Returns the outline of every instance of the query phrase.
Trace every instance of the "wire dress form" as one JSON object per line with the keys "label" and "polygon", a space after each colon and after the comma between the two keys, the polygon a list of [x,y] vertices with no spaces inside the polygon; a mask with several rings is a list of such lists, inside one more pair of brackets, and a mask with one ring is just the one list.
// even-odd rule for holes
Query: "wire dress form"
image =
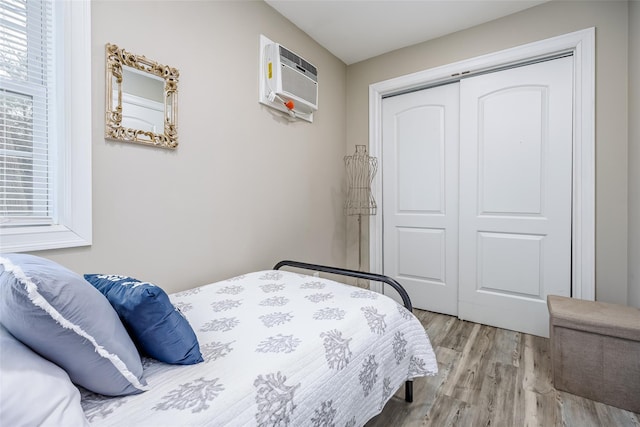
{"label": "wire dress form", "polygon": [[377,171],[378,163],[377,158],[368,155],[366,146],[362,145],[356,145],[356,151],[354,155],[344,157],[344,161],[347,173],[348,185],[348,193],[344,208],[345,214],[349,216],[356,215],[376,215],[377,206],[371,190],[371,184]]}
{"label": "wire dress form", "polygon": [[345,214],[348,216],[358,216],[358,270],[361,270],[362,252],[362,224],[361,215],[369,216],[376,215],[377,206],[371,190],[371,185],[378,168],[378,163],[377,158],[368,155],[366,146],[362,145],[356,145],[356,151],[354,155],[344,157],[344,161],[347,173],[348,185],[348,192],[344,207]]}

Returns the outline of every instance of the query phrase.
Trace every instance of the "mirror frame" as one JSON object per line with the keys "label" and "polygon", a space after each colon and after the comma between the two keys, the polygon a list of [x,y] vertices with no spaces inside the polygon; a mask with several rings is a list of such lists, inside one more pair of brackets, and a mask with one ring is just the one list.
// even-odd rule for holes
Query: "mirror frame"
{"label": "mirror frame", "polygon": [[[180,72],[175,68],[152,61],[143,56],[133,54],[113,44],[106,43],[106,95],[105,138],[110,139],[170,149],[175,149],[178,145],[177,123],[178,91],[177,85]],[[140,71],[160,77],[164,82],[164,133],[160,134],[144,130],[127,128],[122,126],[122,88],[123,66],[128,66]],[[118,95],[114,101],[114,91]]]}

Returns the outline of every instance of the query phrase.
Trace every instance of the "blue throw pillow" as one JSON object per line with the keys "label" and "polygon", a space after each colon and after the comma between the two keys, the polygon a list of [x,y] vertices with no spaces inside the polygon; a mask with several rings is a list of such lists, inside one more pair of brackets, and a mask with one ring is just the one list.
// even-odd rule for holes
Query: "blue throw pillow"
{"label": "blue throw pillow", "polygon": [[140,281],[131,277],[115,275],[85,274],[85,279],[105,295],[118,314],[129,331],[134,341],[142,351],[151,357],[163,362],[173,364],[195,364],[203,361],[196,335],[187,320],[178,309],[172,305],[166,293],[159,287],[151,283]]}
{"label": "blue throw pillow", "polygon": [[73,382],[97,393],[114,396],[139,393],[148,389],[146,382],[142,379],[143,369],[138,351],[114,310],[104,296],[75,273],[47,259],[25,254],[5,254],[0,257],[0,323],[15,337],[41,355],[64,369]]}

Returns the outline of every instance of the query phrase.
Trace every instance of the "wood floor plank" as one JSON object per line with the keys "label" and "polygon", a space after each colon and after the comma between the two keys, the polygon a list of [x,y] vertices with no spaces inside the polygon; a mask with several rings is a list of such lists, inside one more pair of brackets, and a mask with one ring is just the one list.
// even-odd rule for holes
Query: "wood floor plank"
{"label": "wood floor plank", "polygon": [[610,406],[599,402],[593,402],[598,416],[598,420],[602,426],[636,427],[640,426],[640,421],[633,413]]}
{"label": "wood floor plank", "polygon": [[424,326],[432,343],[437,342],[440,346],[445,337],[450,334],[455,334],[455,332],[451,332],[450,330],[453,325],[457,323],[457,319],[453,317],[430,312],[422,310],[416,310],[417,316]]}
{"label": "wood floor plank", "polygon": [[388,402],[382,413],[367,423],[365,427],[496,426],[587,427],[591,426],[640,427],[640,415],[554,389],[552,381],[548,339],[459,320],[455,317],[419,310],[413,310],[429,335],[438,361],[439,372],[436,376],[416,379],[414,383],[414,403],[404,402],[404,393],[402,389]]}
{"label": "wood floor plank", "polygon": [[516,388],[517,368],[511,365],[507,365],[500,363],[494,363],[491,372],[484,376],[484,380],[481,388],[477,393],[475,400],[475,413],[473,419],[473,426],[493,426],[497,425],[512,426],[517,425],[514,421],[514,414],[512,410],[513,404],[513,392]]}
{"label": "wood floor plank", "polygon": [[522,351],[521,344],[522,342],[521,333],[513,331],[497,328],[495,328],[495,340],[493,344],[494,353],[492,356],[497,363],[508,364],[518,367],[520,363]]}
{"label": "wood floor plank", "polygon": [[483,383],[486,377],[486,373],[490,371],[490,364],[495,364],[488,355],[492,352],[492,346],[495,334],[495,328],[491,328],[481,325],[476,325],[473,333],[463,351],[461,358],[460,368],[456,370],[457,380],[451,393],[445,388],[443,393],[469,403],[475,404],[483,397],[481,393]]}
{"label": "wood floor plank", "polygon": [[434,337],[433,339],[437,345],[444,347],[450,348],[454,350],[462,352],[465,346],[468,342],[470,336],[476,324],[472,322],[462,321],[449,316],[452,321],[448,331],[441,340]]}
{"label": "wood floor plank", "polygon": [[454,426],[471,425],[471,419],[473,415],[472,406],[468,403],[445,395],[441,395],[438,400],[436,405],[434,405],[420,425],[424,427],[443,427]]}
{"label": "wood floor plank", "polygon": [[[460,361],[453,371],[451,381],[447,381],[442,388],[442,394],[451,397],[455,397],[456,390],[466,389],[470,380],[469,375],[473,375],[474,371],[470,372],[467,368],[471,364],[476,361],[476,359],[471,351],[472,347],[476,341],[477,334],[479,333],[481,325],[475,324],[470,333],[466,338],[461,350],[461,359]],[[459,342],[455,342],[455,347],[458,347]]]}
{"label": "wood floor plank", "polygon": [[604,404],[598,402],[594,402],[596,410],[598,414],[601,425],[606,426],[635,427],[640,427],[640,415]]}
{"label": "wood floor plank", "polygon": [[579,397],[569,393],[559,392],[562,409],[562,420],[564,424],[568,426],[593,427],[597,427],[601,426],[595,406],[593,401]]}
{"label": "wood floor plank", "polygon": [[559,421],[556,393],[551,383],[551,373],[550,360],[548,356],[548,340],[523,333],[524,349],[522,363],[522,380],[521,384],[524,400],[524,418],[527,425],[536,426],[550,426],[557,425]]}

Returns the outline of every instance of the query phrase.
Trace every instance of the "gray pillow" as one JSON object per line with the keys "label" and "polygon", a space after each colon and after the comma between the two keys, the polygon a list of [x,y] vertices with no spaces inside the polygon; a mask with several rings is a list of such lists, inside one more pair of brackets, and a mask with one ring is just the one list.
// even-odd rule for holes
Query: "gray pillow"
{"label": "gray pillow", "polygon": [[41,355],[64,369],[73,382],[97,393],[113,396],[139,393],[147,389],[147,384],[142,378],[143,368],[136,348],[109,302],[102,294],[77,274],[47,259],[25,254],[5,254],[0,259],[0,321],[12,335]]}

